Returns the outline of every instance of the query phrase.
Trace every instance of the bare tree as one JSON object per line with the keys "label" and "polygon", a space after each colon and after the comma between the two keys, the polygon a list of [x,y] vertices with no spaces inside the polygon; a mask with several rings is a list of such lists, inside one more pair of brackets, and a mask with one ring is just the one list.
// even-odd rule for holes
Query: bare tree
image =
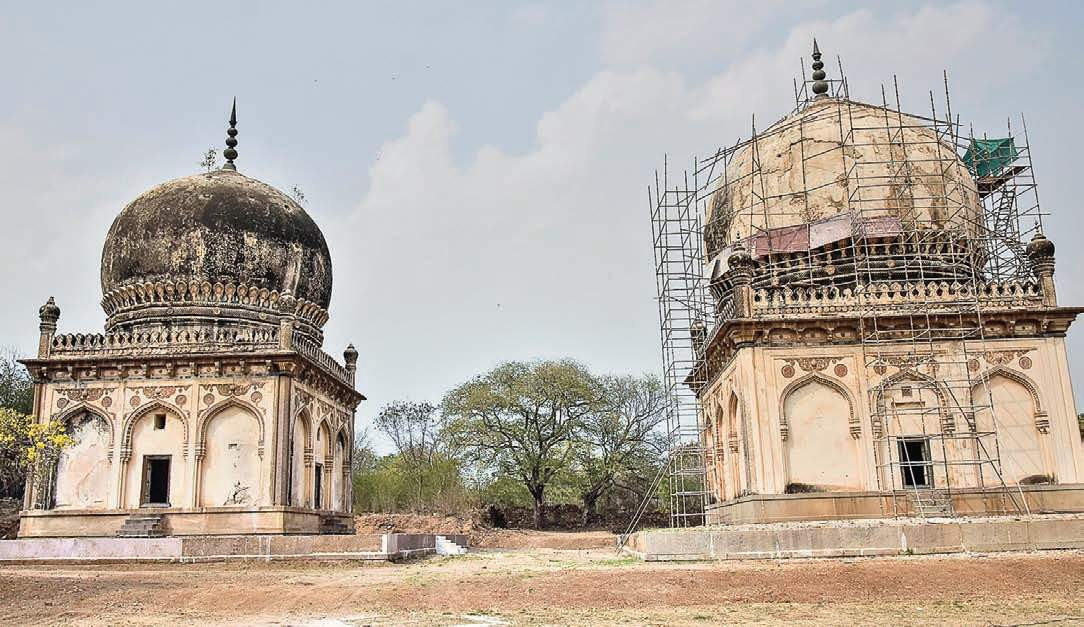
{"label": "bare tree", "polygon": [[209,173],[215,166],[217,162],[217,152],[215,148],[209,148],[203,156],[200,166],[204,168]]}

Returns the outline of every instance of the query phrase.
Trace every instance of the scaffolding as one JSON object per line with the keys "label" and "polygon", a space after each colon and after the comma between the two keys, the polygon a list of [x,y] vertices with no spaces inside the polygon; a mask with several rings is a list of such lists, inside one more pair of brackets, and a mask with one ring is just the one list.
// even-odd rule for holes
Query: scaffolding
{"label": "scaffolding", "polygon": [[[874,439],[876,479],[885,515],[951,515],[952,492],[960,487],[999,490],[1006,511],[1026,511],[1026,502],[1005,486],[999,450],[998,421],[988,382],[978,375],[978,359],[987,352],[983,315],[1002,293],[1037,294],[1025,243],[1042,225],[1025,124],[1017,136],[1010,122],[1003,137],[977,137],[953,115],[946,74],[941,109],[931,91],[929,117],[903,113],[896,79],[877,106],[854,101],[839,62],[839,79],[827,79],[816,48],[813,78],[795,82],[795,108],[787,117],[759,133],[754,117],[749,138],[716,150],[675,177],[667,160],[648,192],[653,236],[670,455],[665,469],[672,526],[704,524],[708,508],[722,497],[721,460],[736,447],[698,401],[698,392],[710,383],[704,350],[720,327],[736,319],[763,319],[810,310],[808,304],[833,298],[841,302],[838,315],[855,319],[864,365],[871,376],[866,409]],[[743,247],[756,261],[752,282],[755,304],[743,317],[734,310],[734,286],[726,272],[728,255]],[[780,186],[780,173],[765,171],[763,150],[797,146],[788,185]],[[846,194],[839,198],[825,196],[840,187]]]}

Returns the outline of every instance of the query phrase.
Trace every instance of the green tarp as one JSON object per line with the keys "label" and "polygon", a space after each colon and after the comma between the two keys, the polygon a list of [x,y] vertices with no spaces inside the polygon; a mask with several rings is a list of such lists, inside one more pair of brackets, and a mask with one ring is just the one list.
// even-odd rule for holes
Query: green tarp
{"label": "green tarp", "polygon": [[965,163],[975,178],[983,178],[989,176],[995,176],[1015,160],[1018,154],[1012,138],[1005,138],[1001,139],[973,139],[963,158]]}

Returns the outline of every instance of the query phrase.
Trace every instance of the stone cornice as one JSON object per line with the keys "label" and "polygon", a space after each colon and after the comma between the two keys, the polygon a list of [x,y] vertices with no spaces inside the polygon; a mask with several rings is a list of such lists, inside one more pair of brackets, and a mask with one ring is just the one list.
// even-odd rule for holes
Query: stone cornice
{"label": "stone cornice", "polygon": [[[726,367],[741,348],[755,346],[780,347],[791,346],[810,347],[860,344],[862,337],[862,321],[851,310],[850,314],[827,317],[801,316],[771,316],[725,320],[712,329],[698,357],[697,364],[684,381],[697,391],[710,384]],[[946,340],[979,339],[993,340],[1014,338],[1063,337],[1077,315],[1084,312],[1084,308],[1039,306],[1028,309],[983,310],[980,315],[973,312],[930,312],[929,319],[938,330],[960,329],[958,334],[947,333]],[[918,318],[906,311],[895,313],[878,313],[865,321],[876,320],[879,340],[893,339],[892,333],[897,333],[901,345],[907,343],[914,332],[916,320],[925,320],[925,316]],[[966,338],[970,331],[980,327],[982,332],[980,337]]]}
{"label": "stone cornice", "polygon": [[198,315],[210,312],[220,316],[224,310],[233,309],[242,314],[246,313],[258,316],[292,315],[320,329],[329,319],[328,312],[318,304],[275,291],[242,284],[216,282],[212,283],[205,280],[177,280],[140,283],[117,288],[105,294],[101,302],[103,309],[109,318],[108,327],[138,319],[144,316],[156,316],[170,311],[186,310],[189,315]]}
{"label": "stone cornice", "polygon": [[36,383],[67,382],[85,383],[122,380],[131,381],[179,380],[227,376],[264,376],[287,375],[298,379],[351,407],[355,407],[366,397],[353,388],[341,365],[336,369],[329,367],[328,362],[334,362],[333,358],[320,351],[327,359],[321,360],[299,350],[275,350],[187,353],[166,353],[155,355],[130,352],[88,352],[22,360]]}

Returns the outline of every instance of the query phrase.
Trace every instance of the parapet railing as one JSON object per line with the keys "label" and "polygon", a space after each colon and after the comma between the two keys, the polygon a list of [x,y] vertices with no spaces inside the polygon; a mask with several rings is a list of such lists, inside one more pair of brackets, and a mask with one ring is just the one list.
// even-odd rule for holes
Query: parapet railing
{"label": "parapet railing", "polygon": [[278,348],[280,331],[276,328],[262,329],[185,329],[173,331],[114,332],[102,334],[84,334],[80,333],[55,335],[52,340],[51,354],[57,356],[84,356],[121,354],[125,353],[154,354],[206,352],[216,350],[264,350]]}
{"label": "parapet railing", "polygon": [[780,314],[836,314],[856,311],[861,302],[864,311],[880,308],[887,312],[921,309],[937,310],[942,307],[948,309],[960,303],[977,301],[981,308],[1025,308],[1042,304],[1043,296],[1039,283],[1018,281],[980,283],[976,287],[969,283],[930,282],[907,282],[877,283],[851,288],[824,286],[804,288],[767,288],[753,290],[753,316]]}

